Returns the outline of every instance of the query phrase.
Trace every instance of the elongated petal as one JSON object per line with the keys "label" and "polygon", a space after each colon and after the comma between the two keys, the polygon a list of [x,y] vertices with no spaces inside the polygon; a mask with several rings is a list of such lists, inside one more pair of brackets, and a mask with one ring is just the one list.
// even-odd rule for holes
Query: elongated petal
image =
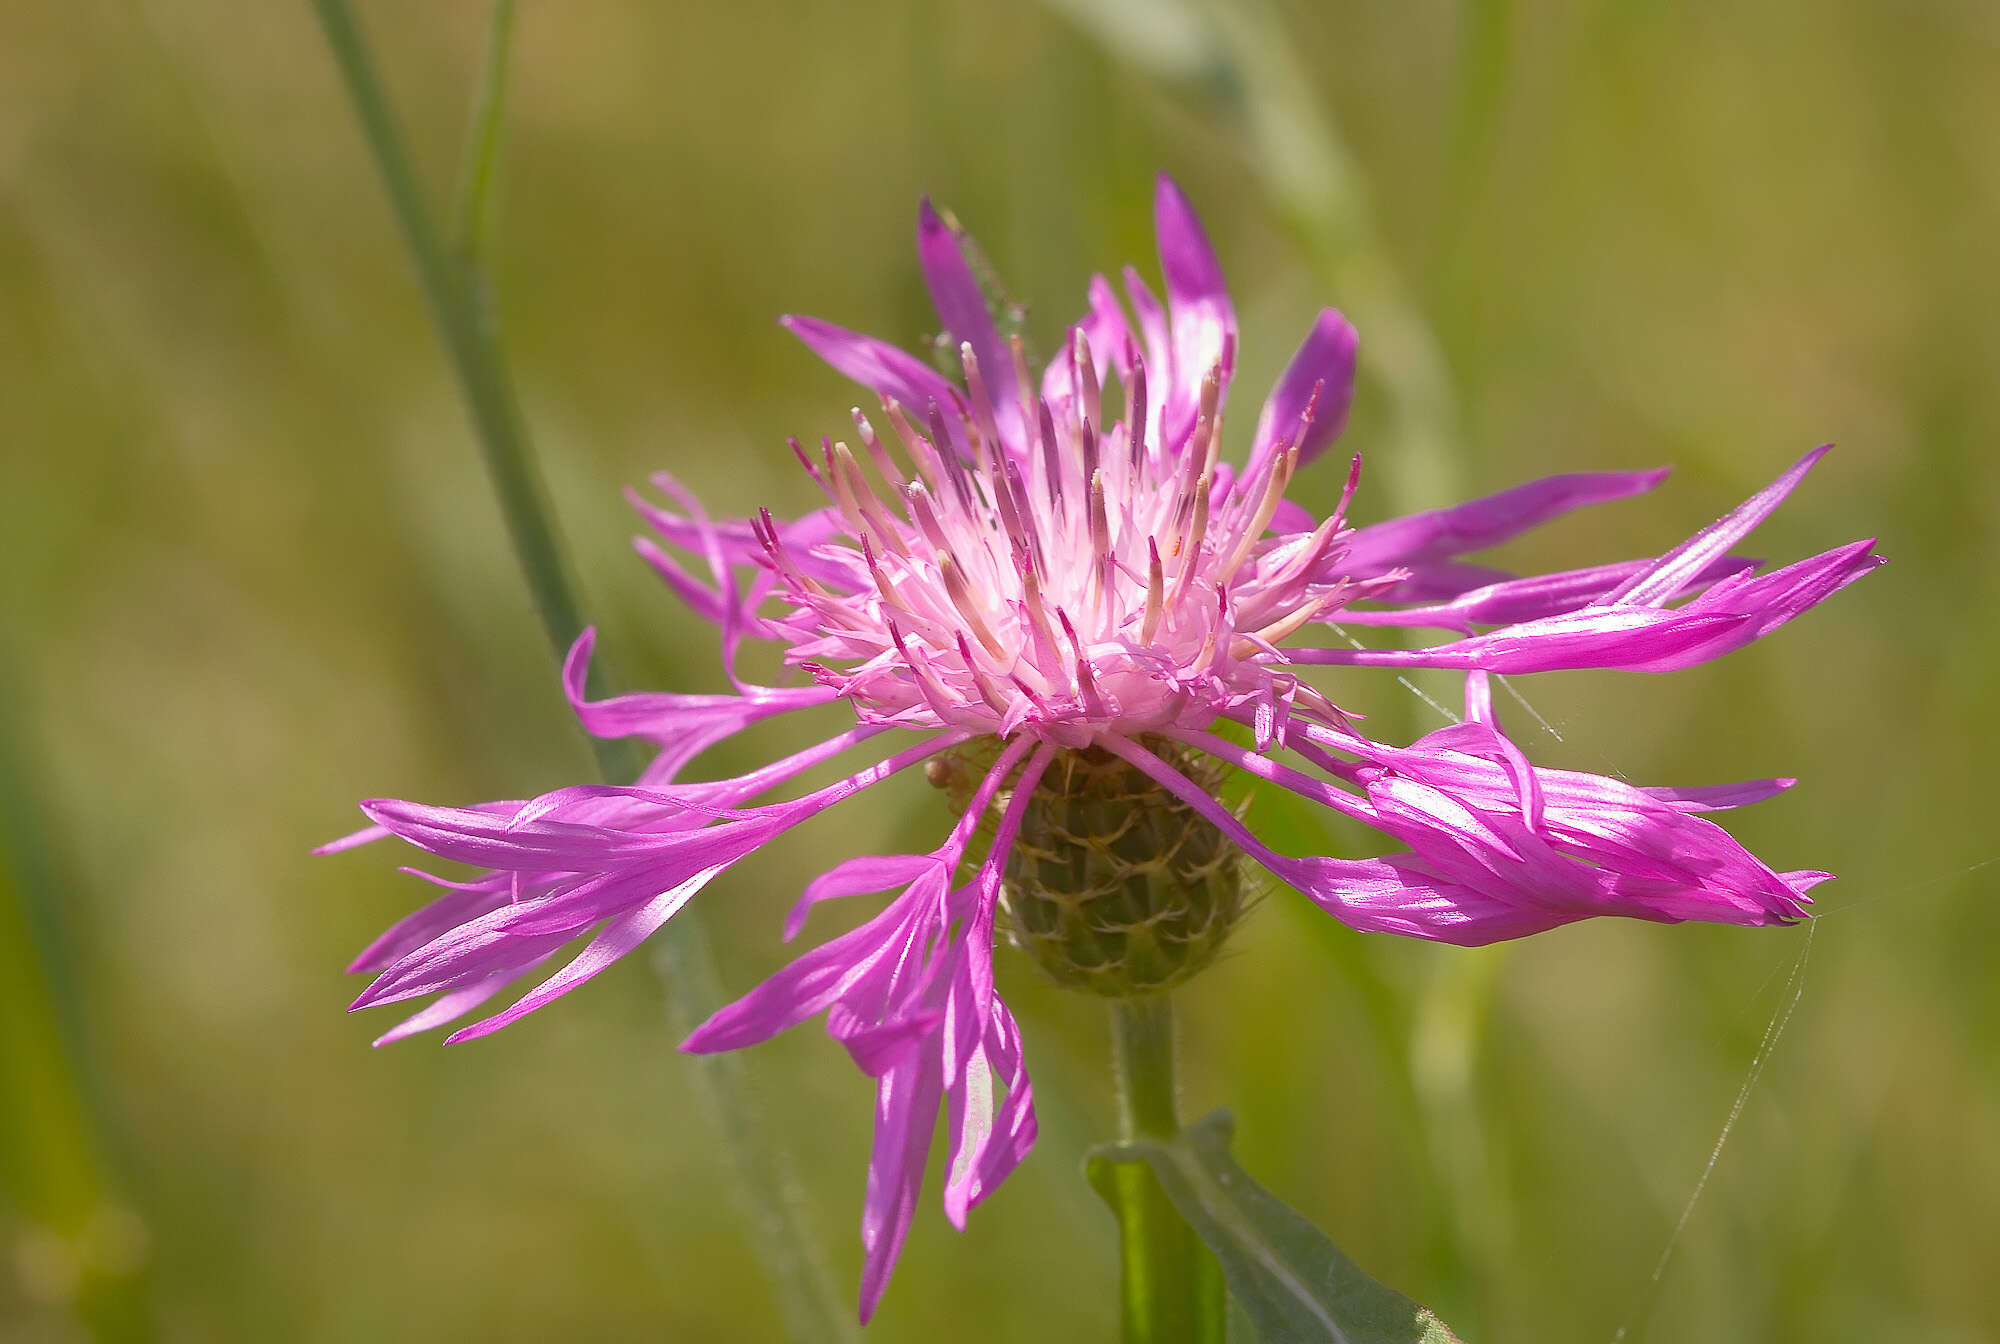
{"label": "elongated petal", "polygon": [[439,1029],[469,1014],[543,964],[544,958],[520,967],[496,973],[486,978],[442,994],[393,1028],[375,1039],[372,1044],[378,1048],[409,1037]]}
{"label": "elongated petal", "polygon": [[1826,445],[1809,452],[1773,482],[1730,513],[1680,545],[1601,599],[1607,605],[1625,603],[1640,605],[1663,603],[1688,583],[1694,575],[1730,549],[1781,504],[1832,446]]}
{"label": "elongated petal", "polygon": [[[1089,313],[1069,330],[1082,332],[1101,386],[1107,381],[1106,374],[1114,369],[1121,378],[1129,375],[1132,367],[1126,352],[1132,336],[1115,292],[1102,274],[1093,277],[1089,291]],[[1042,381],[1042,396],[1053,406],[1066,405],[1077,393],[1071,359],[1060,354],[1049,362]],[[1073,336],[1064,349],[1073,349]],[[1149,416],[1149,423],[1158,423]]]}
{"label": "elongated petal", "polygon": [[[978,360],[980,372],[990,395],[1003,440],[1011,450],[1025,454],[1026,444],[1011,353],[1001,342],[984,295],[953,233],[926,198],[919,207],[918,251],[926,285],[941,321],[955,343],[970,344]],[[940,400],[940,405],[949,406],[950,400]]]}
{"label": "elongated petal", "polygon": [[1348,541],[1348,564],[1357,574],[1455,557],[1490,548],[1576,509],[1644,493],[1656,487],[1669,473],[1663,469],[1647,471],[1578,473],[1550,476],[1452,507],[1412,515],[1358,529]]}
{"label": "elongated petal", "polygon": [[940,1064],[933,1051],[911,1051],[878,1081],[875,1137],[869,1170],[862,1225],[864,1263],[858,1315],[864,1324],[872,1317],[908,1233],[932,1139],[942,1088]]}
{"label": "elongated petal", "polygon": [[863,855],[844,860],[809,883],[787,918],[784,936],[789,942],[800,932],[812,907],[820,901],[882,892],[907,885],[939,865],[935,855]]}
{"label": "elongated petal", "polygon": [[[1337,623],[1345,625],[1415,626],[1471,632],[1475,625],[1505,625],[1522,623],[1571,612],[1597,601],[1614,588],[1649,565],[1652,561],[1632,561],[1519,579],[1509,578],[1462,592],[1444,602],[1418,607],[1375,610],[1343,609],[1337,613]],[[1754,568],[1755,560],[1724,555],[1696,573],[1677,595]],[[1401,589],[1384,596],[1384,601],[1400,600]]]}
{"label": "elongated petal", "polygon": [[1509,674],[1590,668],[1661,671],[1700,662],[1705,650],[1734,647],[1745,628],[1754,628],[1749,615],[1639,609],[1591,608],[1512,626],[1488,634],[1422,649],[1288,649],[1293,662],[1324,665],[1445,668]]}
{"label": "elongated petal", "polygon": [[951,407],[957,394],[956,386],[922,361],[887,343],[814,318],[788,314],[780,322],[838,372],[920,416],[930,404]]}
{"label": "elongated petal", "polygon": [[491,1034],[583,984],[630,952],[667,922],[712,874],[704,874],[660,895],[627,914],[612,920],[571,962],[502,1012],[453,1033],[446,1041],[447,1045]]}
{"label": "elongated petal", "polygon": [[[1352,399],[1358,335],[1343,315],[1331,308],[1322,311],[1265,403],[1256,426],[1249,462],[1252,469],[1283,440],[1298,447],[1301,467],[1319,456],[1344,428]],[[1309,402],[1313,404],[1313,418],[1301,436],[1300,419]]]}
{"label": "elongated petal", "polygon": [[1127,295],[1140,330],[1148,376],[1148,422],[1152,438],[1166,449],[1168,458],[1181,445],[1165,436],[1166,412],[1170,391],[1179,385],[1184,376],[1176,365],[1166,312],[1134,267],[1126,266],[1122,273]]}
{"label": "elongated petal", "polygon": [[[594,644],[594,629],[586,628],[571,648],[563,668],[564,691],[584,730],[600,738],[642,737],[687,758],[762,719],[833,700],[833,691],[819,686],[784,690],[763,690],[754,695],[718,694],[633,693],[593,702],[586,698],[587,669]],[[691,740],[699,744],[691,749],[685,745]]]}
{"label": "elongated petal", "polygon": [[808,951],[741,998],[717,1010],[682,1043],[682,1049],[696,1054],[741,1048],[764,1040],[824,1011],[872,977],[885,976],[889,966],[909,953],[911,940],[924,931],[920,915],[926,904],[934,904],[948,876],[933,863],[929,878],[910,887],[908,894],[862,925]]}
{"label": "elongated petal", "polygon": [[379,971],[449,930],[479,917],[510,898],[509,887],[504,878],[482,890],[453,890],[423,906],[393,925],[361,952],[347,967],[349,974]]}
{"label": "elongated petal", "polygon": [[1219,261],[1189,201],[1165,174],[1158,179],[1155,198],[1156,233],[1167,294],[1174,368],[1173,391],[1165,409],[1164,440],[1169,446],[1178,446],[1193,428],[1199,383],[1210,369],[1221,366],[1227,374],[1237,335],[1236,319]]}

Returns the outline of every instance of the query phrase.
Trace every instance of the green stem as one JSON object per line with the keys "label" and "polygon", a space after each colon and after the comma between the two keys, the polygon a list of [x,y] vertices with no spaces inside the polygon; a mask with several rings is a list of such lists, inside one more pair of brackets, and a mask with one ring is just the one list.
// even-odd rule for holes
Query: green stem
{"label": "green stem", "polygon": [[[422,198],[361,35],[345,0],[313,0],[434,319],[460,383],[508,530],[551,648],[560,660],[584,626],[502,352],[481,262],[489,226],[512,2],[497,0],[459,193],[456,254],[448,256]],[[858,1329],[831,1284],[824,1256],[805,1223],[791,1154],[775,1141],[749,1093],[739,1060],[705,1056],[696,1069],[716,1125],[725,1142],[753,1246],[777,1292],[777,1305],[793,1338],[814,1343],[858,1340]],[[671,1024],[681,1031],[704,1019],[721,1000],[720,981],[705,931],[695,911],[683,910],[657,938]],[[637,777],[641,765],[631,742],[590,739],[602,778],[623,782]],[[594,659],[591,694],[601,694],[605,663]]]}
{"label": "green stem", "polygon": [[[434,320],[458,378],[515,549],[544,630],[560,658],[584,626],[561,556],[561,550],[487,306],[480,304],[447,254],[426,208],[361,35],[345,0],[312,0],[349,93]],[[624,744],[592,739],[602,772],[609,778],[630,777],[633,759]]]}
{"label": "green stem", "polygon": [[476,275],[480,274],[493,219],[511,39],[516,6],[513,0],[495,0],[489,23],[481,69],[455,195],[453,241],[460,259]]}
{"label": "green stem", "polygon": [[[1112,1201],[1121,1228],[1121,1311],[1123,1344],[1220,1344],[1224,1338],[1226,1298],[1219,1264],[1173,1207],[1149,1164],[1123,1161],[1109,1168],[1107,1197]],[[1121,1139],[1173,1139],[1179,1132],[1174,1061],[1174,1022],[1171,1002],[1164,994],[1117,1002],[1113,1009],[1113,1051]]]}

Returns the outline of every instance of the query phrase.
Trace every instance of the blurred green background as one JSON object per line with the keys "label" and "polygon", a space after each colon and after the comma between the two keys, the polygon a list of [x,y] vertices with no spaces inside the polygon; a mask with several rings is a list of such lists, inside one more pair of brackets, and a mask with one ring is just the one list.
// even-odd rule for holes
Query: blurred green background
{"label": "blurred green background", "polygon": [[[1543,760],[1667,783],[1796,773],[1804,783],[1733,824],[1774,865],[1836,870],[1810,932],[1590,923],[1482,954],[1350,934],[1277,890],[1184,1004],[1188,1113],[1233,1106],[1243,1162],[1384,1280],[1435,1306],[1471,1341],[1983,1341],[2000,1338],[2000,990],[1994,986],[1992,795],[2000,413],[2000,9],[1984,3],[1303,4],[1208,13],[1119,4],[527,4],[520,15],[495,266],[502,327],[591,613],[629,681],[717,690],[715,648],[630,555],[620,485],[667,466],[727,513],[809,505],[782,438],[838,431],[856,395],[773,324],[802,310],[912,344],[933,328],[910,247],[916,198],[929,191],[971,227],[1048,341],[1079,308],[1089,270],[1151,260],[1151,175],[1174,172],[1208,219],[1244,319],[1237,433],[1320,303],[1345,305],[1362,327],[1365,382],[1348,444],[1370,454],[1364,520],[1559,470],[1675,465],[1666,488],[1514,545],[1509,562],[1560,567],[1664,549],[1822,440],[1842,445],[1753,544],[1780,559],[1876,533],[1892,566],[1764,645],[1679,677],[1551,676],[1516,683],[1550,727],[1503,699],[1514,733]],[[346,1017],[346,960],[425,893],[386,849],[310,860],[372,794],[447,801],[520,796],[584,778],[589,759],[569,721],[445,364],[320,34],[305,4],[16,0],[0,9],[0,1338],[209,1340],[774,1339],[779,1320],[733,1212],[719,1146],[642,957],[490,1041],[367,1048],[392,1016]],[[956,1235],[928,1191],[871,1340],[1108,1338],[1115,1332],[1113,1225],[1077,1174],[1082,1151],[1111,1132],[1102,1009],[1047,989],[1011,954],[1000,973],[1027,1035],[1043,1130],[1033,1159]],[[851,1300],[872,1091],[816,1028],[755,1051],[751,1079],[805,1173],[803,1200]],[[825,856],[938,835],[947,815],[921,783],[849,811],[742,867],[702,897],[733,992],[781,964],[780,915]],[[372,2],[361,13],[432,199],[445,201],[477,65],[484,6]],[[1657,1287],[1651,1274],[1767,1034],[1792,1013]],[[1335,692],[1404,737],[1438,721],[1393,681],[1356,677]],[[1341,841],[1268,800],[1255,814],[1290,845]],[[1294,492],[1324,509],[1341,474],[1323,466]],[[783,744],[772,732],[719,754],[741,768]]]}

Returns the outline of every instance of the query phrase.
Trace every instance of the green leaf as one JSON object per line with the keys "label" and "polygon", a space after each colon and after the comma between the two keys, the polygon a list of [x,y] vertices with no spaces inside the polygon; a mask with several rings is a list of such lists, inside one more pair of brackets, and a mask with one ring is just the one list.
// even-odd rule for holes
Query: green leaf
{"label": "green leaf", "polygon": [[1093,1162],[1143,1162],[1151,1168],[1173,1205],[1220,1262],[1233,1301],[1241,1306],[1261,1344],[1462,1344],[1431,1312],[1368,1277],[1314,1226],[1251,1179],[1229,1154],[1233,1123],[1227,1111],[1216,1111],[1169,1141],[1141,1138],[1097,1149]]}

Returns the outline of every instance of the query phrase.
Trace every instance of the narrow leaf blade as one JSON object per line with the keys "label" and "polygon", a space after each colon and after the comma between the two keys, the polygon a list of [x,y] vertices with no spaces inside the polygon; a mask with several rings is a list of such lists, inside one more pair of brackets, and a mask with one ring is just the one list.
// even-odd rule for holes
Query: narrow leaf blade
{"label": "narrow leaf blade", "polygon": [[1218,1111],[1189,1127],[1172,1141],[1134,1140],[1100,1152],[1112,1160],[1143,1161],[1153,1170],[1172,1203],[1220,1262],[1233,1300],[1241,1305],[1263,1344],[1463,1344],[1428,1310],[1371,1279],[1314,1226],[1254,1181],[1228,1152],[1233,1125],[1226,1111]]}

